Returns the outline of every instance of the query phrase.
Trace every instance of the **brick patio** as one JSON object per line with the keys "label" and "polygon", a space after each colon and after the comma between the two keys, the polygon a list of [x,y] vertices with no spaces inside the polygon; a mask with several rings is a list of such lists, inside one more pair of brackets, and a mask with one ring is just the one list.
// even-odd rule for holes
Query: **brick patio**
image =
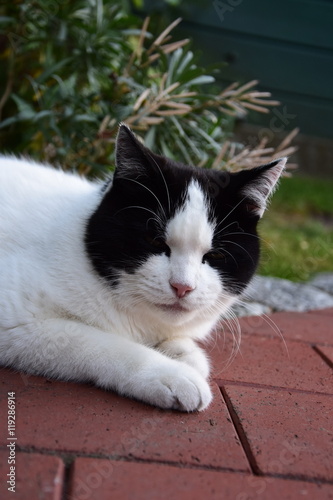
{"label": "brick patio", "polygon": [[[231,363],[232,336],[226,327],[213,337],[207,347],[214,364],[212,386],[215,395],[213,404],[205,412],[189,414],[160,410],[88,385],[52,381],[45,378],[29,376],[0,368],[1,382],[0,498],[20,500],[50,499],[55,500],[177,499],[200,500],[221,499],[225,500],[276,499],[333,499],[333,308],[306,313],[276,313],[267,318],[249,317],[241,319],[242,339],[240,351]],[[7,491],[8,460],[7,391],[14,391],[16,400],[16,494]],[[284,338],[278,334],[277,326]]]}

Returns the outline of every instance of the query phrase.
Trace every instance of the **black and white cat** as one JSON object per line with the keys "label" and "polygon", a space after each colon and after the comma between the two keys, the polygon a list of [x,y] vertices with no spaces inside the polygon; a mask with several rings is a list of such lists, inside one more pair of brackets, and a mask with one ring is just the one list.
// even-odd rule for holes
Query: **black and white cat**
{"label": "black and white cat", "polygon": [[219,319],[232,305],[253,276],[259,257],[259,246],[256,227],[286,162],[285,158],[254,169],[231,174],[187,166],[155,154],[143,146],[126,126],[121,125],[117,139],[116,170],[112,179],[103,184],[26,160],[0,157],[0,364],[33,373],[75,381],[91,381],[100,386],[160,407],[189,411],[206,409],[212,398],[208,382],[209,360],[194,341],[205,339]]}

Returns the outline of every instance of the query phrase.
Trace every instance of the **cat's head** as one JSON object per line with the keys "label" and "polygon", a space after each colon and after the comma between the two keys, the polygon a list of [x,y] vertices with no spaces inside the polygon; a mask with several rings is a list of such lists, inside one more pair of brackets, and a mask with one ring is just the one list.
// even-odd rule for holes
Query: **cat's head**
{"label": "cat's head", "polygon": [[141,144],[124,124],[120,128],[117,140],[116,169],[112,182],[105,186],[101,202],[89,221],[86,237],[87,251],[97,272],[130,308],[145,310],[168,323],[177,324],[197,316],[205,319],[222,314],[245,288],[254,274],[259,258],[259,240],[256,227],[286,162],[285,157],[267,165],[235,173],[229,173],[191,167],[155,154]]}

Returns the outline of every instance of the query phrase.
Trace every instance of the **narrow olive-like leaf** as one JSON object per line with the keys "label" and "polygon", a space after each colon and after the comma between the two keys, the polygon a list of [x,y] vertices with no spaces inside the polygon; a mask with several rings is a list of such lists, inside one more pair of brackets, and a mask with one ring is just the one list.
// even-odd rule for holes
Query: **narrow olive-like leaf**
{"label": "narrow olive-like leaf", "polygon": [[154,113],[159,116],[168,116],[179,115],[183,115],[189,112],[188,110],[180,109],[174,109],[170,110],[159,110]]}
{"label": "narrow olive-like leaf", "polygon": [[34,115],[33,120],[35,122],[44,118],[47,117],[51,116],[53,113],[53,111],[49,110],[44,110],[39,112],[38,112]]}
{"label": "narrow olive-like leaf", "polygon": [[189,105],[185,103],[172,101],[167,101],[163,103],[164,106],[172,108],[176,108],[181,109],[187,112],[191,111],[192,109],[193,108]]}
{"label": "narrow olive-like leaf", "polygon": [[247,102],[242,102],[242,106],[245,108],[247,108],[261,113],[265,113],[265,114],[269,113],[269,109],[262,106],[257,105]]}
{"label": "narrow olive-like leaf", "polygon": [[11,98],[12,96],[12,98],[16,104],[19,112],[22,118],[24,115],[24,119],[33,117],[35,115],[35,111],[31,105],[19,96],[16,94],[12,93]]}
{"label": "narrow olive-like leaf", "polygon": [[0,16],[0,24],[9,24],[16,21],[15,20],[13,17],[5,16]]}
{"label": "narrow olive-like leaf", "polygon": [[74,121],[79,122],[95,122],[97,121],[97,117],[93,115],[83,114],[76,114],[74,117]]}
{"label": "narrow olive-like leaf", "polygon": [[180,23],[182,19],[180,18],[178,18],[170,24],[156,39],[154,43],[156,46],[160,45],[169,33]]}
{"label": "narrow olive-like leaf", "polygon": [[155,145],[156,132],[156,128],[155,126],[151,126],[145,136],[144,140],[145,146],[151,149],[154,149]]}
{"label": "narrow olive-like leaf", "polygon": [[192,63],[193,59],[193,53],[192,51],[188,51],[186,54],[185,52],[183,58],[178,67],[176,73],[177,77],[181,77],[181,76],[189,65]]}
{"label": "narrow olive-like leaf", "polygon": [[36,78],[36,81],[41,84],[45,82],[51,75],[55,74],[58,70],[62,68],[71,61],[74,59],[72,57],[68,57],[58,62],[47,68],[46,69],[43,73]]}
{"label": "narrow olive-like leaf", "polygon": [[15,123],[19,122],[21,119],[19,114],[16,115],[5,119],[0,122],[0,129],[3,128],[4,128]]}
{"label": "narrow olive-like leaf", "polygon": [[182,56],[182,49],[178,48],[172,55],[170,59],[169,64],[167,75],[166,85],[169,86],[174,82],[173,78],[175,71],[176,68]]}
{"label": "narrow olive-like leaf", "polygon": [[199,85],[211,83],[215,82],[215,78],[213,76],[207,75],[202,75],[196,78],[195,78],[189,82],[187,82],[189,86],[190,85]]}
{"label": "narrow olive-like leaf", "polygon": [[175,138],[175,142],[179,149],[182,154],[182,156],[184,159],[186,163],[191,164],[192,162],[191,156],[189,154],[187,149],[184,144],[184,143],[180,138],[176,136]]}

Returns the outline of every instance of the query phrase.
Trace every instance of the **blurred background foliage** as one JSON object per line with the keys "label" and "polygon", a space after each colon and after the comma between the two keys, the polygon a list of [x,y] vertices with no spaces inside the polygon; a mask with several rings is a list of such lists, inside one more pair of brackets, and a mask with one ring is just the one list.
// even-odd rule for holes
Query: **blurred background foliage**
{"label": "blurred background foliage", "polygon": [[27,154],[34,158],[63,166],[86,175],[101,176],[113,168],[115,139],[119,122],[124,121],[155,151],[184,162],[201,166],[235,170],[250,167],[293,152],[294,148],[290,144],[296,130],[278,148],[268,148],[264,140],[251,149],[231,140],[236,120],[251,111],[259,113],[269,113],[270,107],[278,104],[268,93],[256,91],[256,81],[240,84],[236,82],[223,89],[216,85],[216,73],[223,70],[223,65],[203,68],[188,39],[174,40],[172,34],[180,19],[162,24],[134,14],[126,2],[107,0],[74,0],[70,2],[59,0],[14,1],[0,7],[0,138],[2,150]]}
{"label": "blurred background foliage", "polygon": [[[0,151],[21,154],[90,176],[102,177],[113,169],[115,140],[119,122],[126,122],[155,151],[185,162],[208,168],[213,167],[233,171],[258,165],[279,156],[290,155],[295,151],[292,141],[298,131],[292,130],[278,146],[270,147],[264,138],[252,147],[237,143],[233,138],[236,122],[249,113],[269,113],[279,104],[267,93],[256,90],[257,81],[235,83],[221,89],[221,77],[226,63],[203,68],[204,56],[193,50],[188,39],[178,39],[172,34],[180,21],[172,15],[173,10],[163,8],[163,15],[145,19],[141,0],[133,1],[135,8],[124,1],[103,0],[32,0],[24,1],[14,0],[0,6]],[[332,182],[294,177],[282,179],[280,188],[273,199],[269,214],[262,223],[263,255],[260,273],[305,281],[312,273],[333,268]],[[177,5],[180,0],[159,3]]]}

